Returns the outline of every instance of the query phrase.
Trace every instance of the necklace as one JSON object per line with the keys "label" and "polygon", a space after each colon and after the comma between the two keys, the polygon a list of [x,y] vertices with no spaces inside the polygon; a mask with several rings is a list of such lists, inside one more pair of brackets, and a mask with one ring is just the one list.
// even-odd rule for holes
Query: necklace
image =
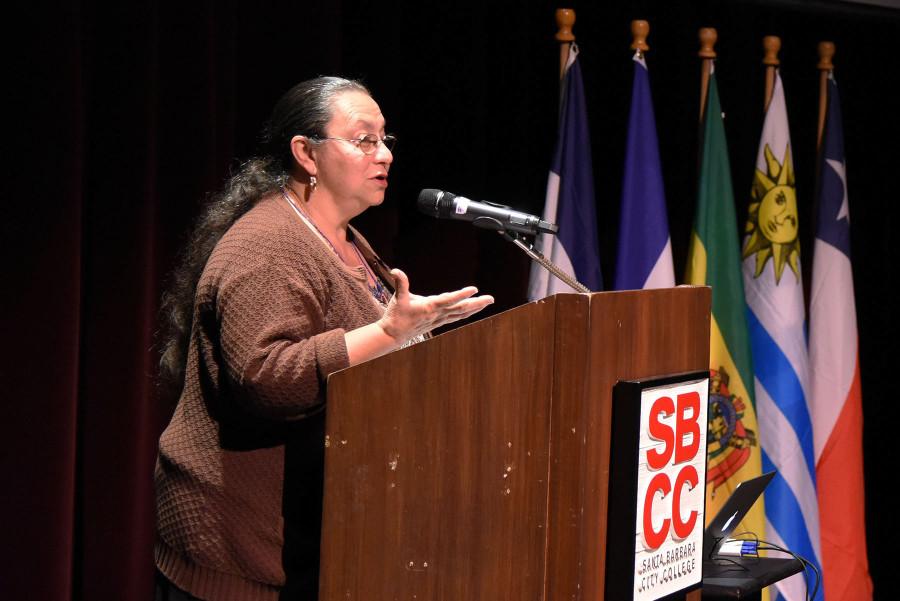
{"label": "necklace", "polygon": [[352,245],[360,261],[364,267],[367,273],[367,284],[370,291],[379,303],[386,306],[389,301],[389,295],[382,281],[372,270],[368,263],[364,258],[354,240]]}
{"label": "necklace", "polygon": [[[366,275],[366,281],[367,287],[375,299],[381,304],[386,306],[390,297],[385,286],[379,277],[373,272],[357,246],[354,239],[351,244],[363,268]],[[316,224],[314,220],[293,201],[287,191],[286,187],[282,186],[281,191],[284,198],[301,218],[307,223],[311,225],[320,236],[328,245],[339,259],[347,266],[347,262],[342,255],[326,235],[321,230]]]}

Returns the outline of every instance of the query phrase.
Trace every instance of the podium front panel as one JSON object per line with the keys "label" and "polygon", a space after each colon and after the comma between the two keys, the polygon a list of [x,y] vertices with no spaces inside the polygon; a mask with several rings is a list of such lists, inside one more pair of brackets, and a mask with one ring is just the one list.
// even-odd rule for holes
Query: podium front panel
{"label": "podium front panel", "polygon": [[329,381],[320,600],[418,599],[540,599],[543,593],[546,544],[548,468],[555,301],[536,303],[458,329],[403,350],[332,376]]}

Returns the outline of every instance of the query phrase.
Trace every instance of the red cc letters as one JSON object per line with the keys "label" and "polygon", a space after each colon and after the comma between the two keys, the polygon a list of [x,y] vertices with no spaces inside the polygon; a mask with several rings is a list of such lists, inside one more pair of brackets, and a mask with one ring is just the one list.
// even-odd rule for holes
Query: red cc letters
{"label": "red cc letters", "polygon": [[[700,444],[700,396],[696,391],[677,395],[677,406],[670,397],[661,396],[654,402],[650,411],[648,428],[651,439],[662,442],[663,446],[661,451],[651,447],[646,453],[646,461],[650,471],[658,471],[668,466],[676,466],[692,460],[697,456]],[[695,466],[687,464],[678,471],[673,487],[668,471],[657,473],[651,480],[644,499],[643,514],[643,530],[646,543],[650,550],[660,548],[672,529],[676,540],[683,540],[693,531],[699,513],[693,509],[686,520],[682,520],[681,498],[684,485],[688,484],[692,489],[699,485],[699,476]],[[652,515],[653,503],[657,493],[662,493],[663,501],[672,493],[671,504],[659,530],[653,530]],[[675,413],[675,426],[674,430],[660,419]],[[689,442],[685,444],[685,435],[689,435]]]}

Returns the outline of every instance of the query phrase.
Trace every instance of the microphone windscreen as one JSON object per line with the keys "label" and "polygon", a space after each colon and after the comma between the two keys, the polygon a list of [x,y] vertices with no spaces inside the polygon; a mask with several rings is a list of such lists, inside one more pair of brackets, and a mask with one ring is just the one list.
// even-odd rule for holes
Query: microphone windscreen
{"label": "microphone windscreen", "polygon": [[436,189],[423,189],[419,194],[417,204],[420,212],[424,213],[433,217],[439,217],[444,216],[452,212],[452,202],[455,197],[455,195]]}

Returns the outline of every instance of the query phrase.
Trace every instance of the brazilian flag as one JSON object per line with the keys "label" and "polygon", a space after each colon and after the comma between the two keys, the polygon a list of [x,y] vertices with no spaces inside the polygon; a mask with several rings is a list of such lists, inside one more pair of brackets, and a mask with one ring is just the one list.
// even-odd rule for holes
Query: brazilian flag
{"label": "brazilian flag", "polygon": [[[712,286],[712,301],[707,481],[706,486],[706,520],[712,519],[739,483],[761,474],[761,455],[754,397],[752,362],[747,325],[736,214],[723,119],[715,77],[711,73],[703,127],[697,205],[687,264],[686,284]],[[735,532],[751,531],[764,538],[764,511],[762,502],[756,504]]]}

